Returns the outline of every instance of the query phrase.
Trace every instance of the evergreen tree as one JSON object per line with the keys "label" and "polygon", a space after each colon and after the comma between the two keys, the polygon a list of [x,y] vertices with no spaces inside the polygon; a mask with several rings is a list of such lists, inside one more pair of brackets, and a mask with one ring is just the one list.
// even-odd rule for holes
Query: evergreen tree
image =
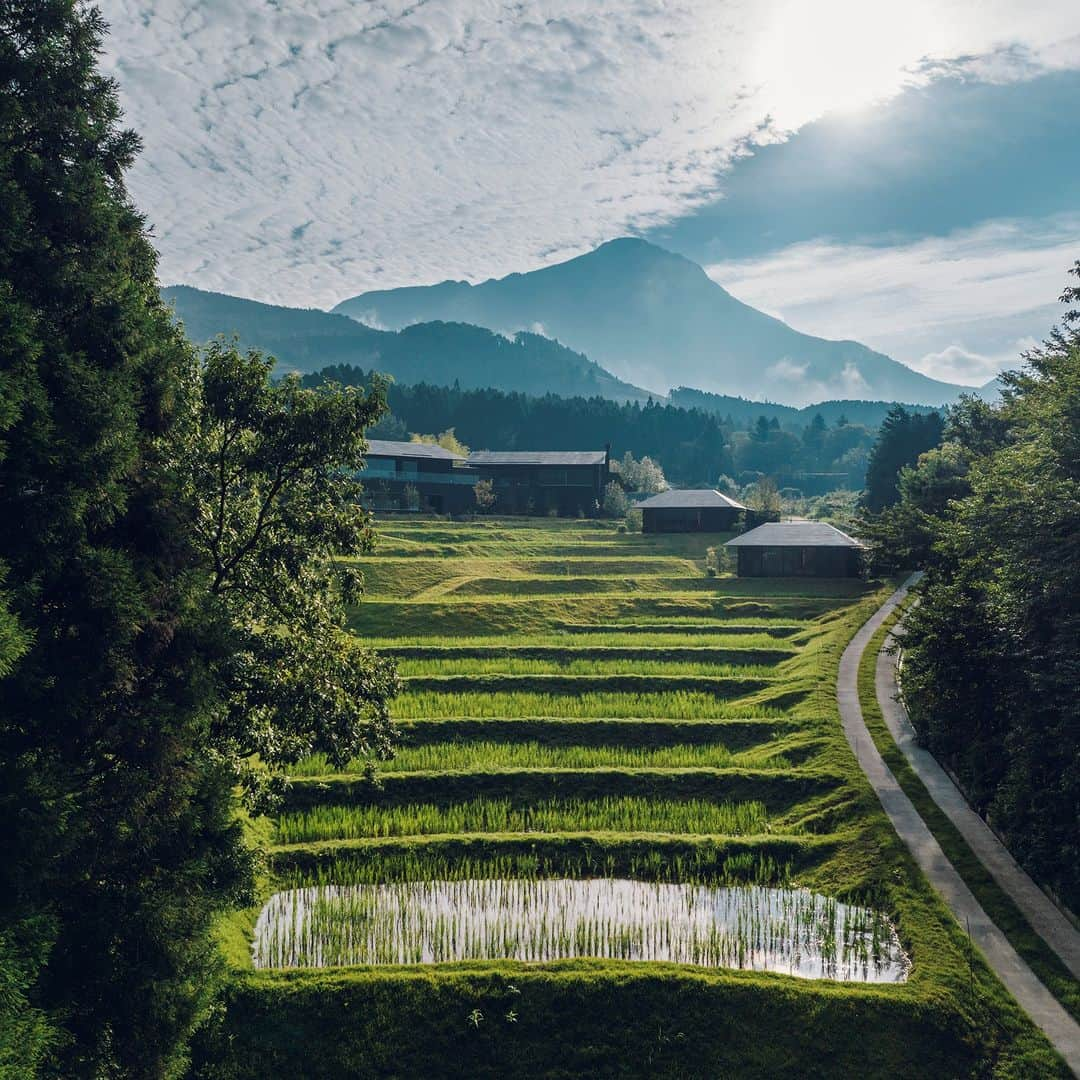
{"label": "evergreen tree", "polygon": [[169,472],[163,439],[175,415],[190,354],[157,296],[153,254],[121,179],[138,146],[135,135],[120,128],[116,88],[94,71],[103,28],[99,13],[69,0],[0,5],[0,318],[6,426],[0,476],[0,556],[8,565],[12,608],[32,641],[27,652],[0,684],[0,766],[6,781],[0,809],[10,844],[0,872],[5,924],[32,932],[17,948],[42,967],[27,973],[28,1001],[54,1018],[64,1036],[51,1066],[61,1075],[172,1075],[182,1066],[184,1041],[203,1011],[214,980],[208,924],[244,877],[226,774],[198,749],[204,717],[198,707],[197,658],[184,621],[193,553],[179,526],[191,513]]}
{"label": "evergreen tree", "polygon": [[[1026,355],[1024,370],[1004,376],[1005,400],[998,409],[970,400],[952,412],[944,445],[902,475],[900,502],[884,518],[892,527],[881,543],[895,554],[921,536],[920,554],[927,569],[921,603],[906,616],[904,694],[920,739],[958,776],[969,798],[1006,838],[1013,854],[1039,881],[1053,888],[1074,911],[1080,902],[1080,846],[1076,824],[1080,815],[1080,712],[1075,691],[1080,674],[1076,643],[1080,638],[1080,332],[1080,315],[1070,313],[1044,346]],[[1080,301],[1080,290],[1073,286],[1062,299]]]}
{"label": "evergreen tree", "polygon": [[216,989],[217,953],[209,931],[217,913],[250,897],[251,857],[242,843],[232,791],[240,778],[256,796],[264,790],[240,765],[253,750],[281,764],[314,748],[340,760],[357,753],[384,754],[390,737],[385,700],[397,689],[393,668],[341,643],[342,603],[357,594],[360,583],[332,560],[370,544],[370,525],[354,501],[364,430],[383,410],[381,394],[303,391],[295,382],[270,386],[269,361],[220,346],[201,363],[158,298],[153,251],[122,182],[139,142],[120,125],[116,87],[94,70],[104,29],[100,14],[76,0],[0,1],[0,562],[7,568],[5,603],[0,610],[0,818],[5,824],[5,857],[0,863],[0,1064],[9,1075],[171,1077],[184,1072],[186,1040],[205,1015]]}
{"label": "evergreen tree", "polygon": [[916,463],[920,454],[938,445],[943,435],[943,418],[937,411],[927,414],[912,413],[900,405],[894,405],[890,410],[882,424],[877,441],[872,448],[867,467],[863,504],[870,512],[877,512],[896,502],[899,496],[898,486],[901,470]]}

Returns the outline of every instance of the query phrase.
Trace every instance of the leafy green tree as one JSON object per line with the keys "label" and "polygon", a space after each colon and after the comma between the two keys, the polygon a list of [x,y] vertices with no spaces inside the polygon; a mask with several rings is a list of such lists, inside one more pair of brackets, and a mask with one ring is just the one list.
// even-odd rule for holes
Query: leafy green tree
{"label": "leafy green tree", "polygon": [[377,396],[268,385],[268,362],[217,348],[202,365],[158,297],[153,251],[122,183],[139,141],[120,127],[116,88],[95,69],[104,29],[100,14],[75,0],[0,3],[0,558],[7,569],[7,604],[0,612],[0,819],[5,823],[5,857],[0,862],[0,1061],[10,1075],[173,1077],[184,1073],[186,1041],[212,1004],[220,962],[209,930],[218,913],[250,898],[252,859],[242,843],[232,792],[253,749],[278,764],[312,746],[341,758],[386,746],[386,698],[397,686],[392,670],[341,644],[341,610],[360,584],[330,553],[364,551],[371,532],[351,500],[365,426],[382,410]]}
{"label": "leafy green tree", "polygon": [[899,497],[899,477],[903,467],[914,465],[922,453],[938,445],[943,436],[944,424],[942,416],[936,412],[926,414],[912,413],[900,405],[895,405],[890,410],[882,424],[877,441],[872,448],[867,467],[863,505],[870,511],[875,513],[895,503]]}
{"label": "leafy green tree", "polygon": [[346,606],[360,599],[363,577],[344,560],[372,550],[374,539],[369,514],[360,505],[365,430],[384,410],[384,386],[378,383],[371,394],[330,384],[305,390],[296,377],[272,383],[273,359],[221,340],[211,343],[192,380],[193,423],[177,429],[176,459],[184,463],[190,495],[200,511],[194,524],[195,547],[209,573],[200,622],[214,642],[215,674],[221,702],[211,734],[215,751],[224,753],[254,793],[265,791],[266,773],[245,768],[251,754],[273,769],[318,750],[341,766],[354,757],[388,757],[393,739],[387,704],[399,687],[393,665],[360,648],[343,631]]}
{"label": "leafy green tree", "polygon": [[[1075,643],[1080,639],[1080,342],[1080,316],[1070,311],[1063,330],[1055,330],[1044,346],[1025,355],[1025,369],[1005,376],[1005,401],[999,409],[969,402],[950,421],[951,440],[937,454],[924,456],[915,475],[904,478],[901,504],[920,514],[928,536],[922,603],[909,614],[905,639],[905,693],[918,735],[959,777],[972,802],[1004,834],[1014,855],[1037,879],[1053,888],[1074,909],[1080,901],[1080,846],[1076,826],[1080,794],[1080,711],[1076,693],[1080,672]],[[1072,286],[1062,298],[1070,303],[1080,298],[1080,290]]]}
{"label": "leafy green tree", "polygon": [[782,500],[775,481],[766,476],[761,478],[747,489],[746,495],[749,507],[761,514],[772,516],[778,516],[782,508]]}
{"label": "leafy green tree", "polygon": [[605,486],[602,507],[603,513],[607,516],[617,518],[625,516],[630,508],[630,502],[620,482],[612,480]]}
{"label": "leafy green tree", "polygon": [[667,490],[669,485],[660,464],[647,455],[637,461],[628,450],[619,462],[619,474],[623,487],[627,490],[651,495]]}
{"label": "leafy green tree", "polygon": [[477,509],[482,513],[490,513],[494,508],[497,501],[497,495],[494,489],[494,485],[492,479],[481,479],[473,486],[474,497]]}
{"label": "leafy green tree", "polygon": [[467,457],[470,451],[468,446],[463,443],[457,438],[454,428],[451,427],[436,435],[412,434],[411,441],[413,442],[439,446],[462,457]]}
{"label": "leafy green tree", "polygon": [[17,958],[26,1004],[58,1029],[45,1070],[61,1075],[174,1075],[183,1067],[183,1044],[210,1001],[216,962],[208,931],[215,913],[240,897],[249,874],[232,811],[231,780],[206,746],[199,651],[188,615],[196,555],[184,526],[194,512],[177,483],[165,435],[180,415],[191,352],[158,298],[154,254],[121,180],[139,141],[120,127],[116,88],[94,70],[104,27],[98,12],[72,0],[0,4],[0,392],[4,425],[0,481],[0,557],[7,565],[11,609],[28,636],[27,652],[0,682],[0,816],[6,828],[6,855],[0,863],[0,924],[8,929],[4,952]]}

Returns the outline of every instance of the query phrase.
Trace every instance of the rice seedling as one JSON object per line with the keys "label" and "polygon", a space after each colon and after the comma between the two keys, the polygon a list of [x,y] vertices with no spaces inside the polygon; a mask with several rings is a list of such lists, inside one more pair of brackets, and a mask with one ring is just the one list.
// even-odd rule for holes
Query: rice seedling
{"label": "rice seedling", "polygon": [[783,717],[783,710],[722,699],[712,694],[685,690],[632,693],[585,692],[576,694],[555,694],[516,692],[463,693],[461,692],[405,691],[394,703],[394,714],[400,718],[505,717],[609,718],[726,719],[767,719]]}
{"label": "rice seedling", "polygon": [[763,834],[770,830],[765,804],[756,801],[735,803],[695,799],[680,801],[629,796],[594,799],[543,800],[522,806],[507,799],[481,797],[451,805],[411,804],[397,806],[321,804],[305,810],[282,813],[277,820],[276,839],[281,845],[353,838],[480,833],[543,833],[599,831],[741,836]]}
{"label": "rice seedling", "polygon": [[437,636],[431,634],[370,637],[365,638],[364,646],[396,655],[434,656],[451,649],[471,650],[536,651],[554,649],[586,655],[588,650],[612,648],[622,651],[646,653],[653,649],[715,650],[756,651],[790,653],[793,647],[782,639],[807,627],[794,624],[778,625],[775,635],[769,627],[741,627],[720,622],[713,624],[636,624],[577,631],[562,629],[511,636],[504,634]]}
{"label": "rice seedling", "polygon": [[[775,674],[773,664],[747,663],[676,662],[672,660],[614,659],[593,659],[586,654],[583,658],[560,660],[498,657],[487,659],[399,659],[397,667],[402,677],[420,677],[493,674],[526,676],[551,674],[597,677],[622,674],[649,675],[665,678],[680,676],[711,676],[717,678],[768,678]],[[777,660],[786,658],[781,653]]]}
{"label": "rice seedling", "polygon": [[729,851],[730,841],[718,842],[715,838],[665,839],[657,843],[629,837],[607,837],[602,844],[586,835],[531,836],[512,842],[479,836],[443,840],[374,841],[359,855],[338,851],[329,856],[301,848],[276,849],[273,860],[278,884],[283,888],[440,880],[503,879],[541,880],[555,878],[622,877],[638,881],[712,885],[762,885],[790,887],[792,879],[792,853],[801,843],[793,838],[769,839],[769,849],[743,847]]}
{"label": "rice seedling", "polygon": [[[379,773],[446,770],[451,771],[533,768],[580,769],[603,767],[636,768],[723,768],[736,766],[759,769],[788,769],[792,763],[767,746],[737,753],[718,743],[678,744],[665,747],[602,745],[575,745],[553,746],[535,742],[509,743],[483,740],[472,742],[443,742],[404,747],[397,751],[394,758],[378,764]],[[299,777],[331,775],[338,772],[361,773],[370,765],[365,759],[356,759],[341,770],[332,768],[323,754],[306,758],[291,769],[291,775]]]}
{"label": "rice seedling", "polygon": [[891,924],[879,913],[802,890],[757,887],[717,887],[610,879],[486,879],[317,886],[276,893],[265,906],[256,924],[252,952],[256,968],[438,963],[475,959],[508,959],[530,962],[586,957],[772,971],[809,978],[870,982],[902,982],[910,966]]}

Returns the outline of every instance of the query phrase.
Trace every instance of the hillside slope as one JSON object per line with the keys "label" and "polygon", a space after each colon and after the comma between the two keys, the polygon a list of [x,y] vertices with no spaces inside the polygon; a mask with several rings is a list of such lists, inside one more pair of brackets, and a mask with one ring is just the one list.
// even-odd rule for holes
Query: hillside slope
{"label": "hillside slope", "polygon": [[639,239],[625,238],[609,242],[585,255],[554,266],[473,285],[463,281],[364,293],[341,303],[333,310],[360,320],[396,328],[434,319],[465,321],[505,332],[532,327],[584,353],[619,377],[663,391],[680,384],[720,393],[801,405],[830,398],[896,400],[935,405],[953,400],[962,388],[934,380],[856,342],[827,340],[804,334],[734,298],[696,264]]}
{"label": "hillside slope", "polygon": [[282,371],[314,372],[330,365],[347,364],[379,370],[406,382],[481,388],[491,386],[540,395],[550,392],[568,396],[600,396],[616,400],[648,400],[649,392],[619,380],[586,357],[543,336],[521,331],[510,338],[477,326],[437,321],[409,326],[399,332],[373,329],[346,317],[317,310],[280,307],[183,286],[173,286],[161,290],[194,341],[203,343],[218,334],[236,335],[245,346],[256,347],[275,355]]}

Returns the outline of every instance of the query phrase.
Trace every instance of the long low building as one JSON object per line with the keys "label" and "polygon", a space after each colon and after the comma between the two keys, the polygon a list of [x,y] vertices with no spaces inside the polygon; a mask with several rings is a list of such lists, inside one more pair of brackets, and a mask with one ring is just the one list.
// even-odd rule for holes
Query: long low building
{"label": "long low building", "polygon": [[636,504],[643,514],[643,531],[647,533],[674,532],[731,532],[737,527],[740,517],[748,510],[744,505],[714,489],[669,489]]}
{"label": "long low building", "polygon": [[442,447],[426,443],[370,439],[367,446],[366,467],[361,476],[368,506],[378,510],[419,510],[436,513],[467,513],[476,509],[474,489],[479,481],[490,481],[496,500],[494,510],[507,514],[556,513],[562,516],[597,515],[604,497],[604,490],[611,478],[608,449],[593,451],[475,451],[465,458]]}
{"label": "long low building", "polygon": [[764,524],[727,542],[724,546],[737,552],[738,576],[771,577],[799,576],[831,578],[857,577],[861,568],[862,543],[836,528],[823,522],[793,521]]}
{"label": "long low building", "polygon": [[510,514],[554,512],[562,516],[593,516],[599,512],[604,496],[604,490],[611,478],[608,448],[596,451],[473,451],[467,459],[468,466],[493,482],[497,511]]}

